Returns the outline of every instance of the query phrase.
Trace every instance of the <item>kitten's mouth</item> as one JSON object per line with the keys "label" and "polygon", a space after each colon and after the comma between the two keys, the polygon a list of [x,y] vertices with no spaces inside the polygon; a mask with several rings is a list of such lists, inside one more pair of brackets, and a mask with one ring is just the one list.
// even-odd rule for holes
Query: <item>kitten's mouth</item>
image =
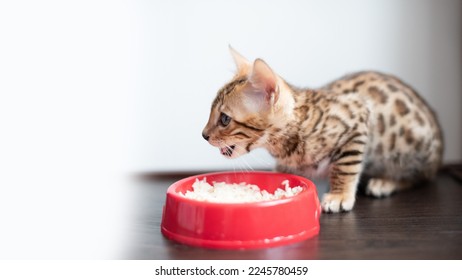
{"label": "kitten's mouth", "polygon": [[228,157],[231,157],[236,146],[237,145],[230,145],[232,146],[221,147],[220,150],[221,154]]}

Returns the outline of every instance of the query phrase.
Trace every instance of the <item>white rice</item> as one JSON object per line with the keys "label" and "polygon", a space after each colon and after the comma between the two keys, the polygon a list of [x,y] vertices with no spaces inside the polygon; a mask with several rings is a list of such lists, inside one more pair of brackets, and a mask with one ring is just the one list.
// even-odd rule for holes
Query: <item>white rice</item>
{"label": "white rice", "polygon": [[202,180],[196,179],[192,187],[194,191],[186,191],[186,193],[181,195],[188,198],[200,201],[204,201],[222,203],[237,203],[254,202],[275,200],[296,195],[302,191],[302,187],[298,186],[294,187],[290,187],[287,179],[281,183],[281,188],[279,188],[272,194],[264,190],[260,190],[259,186],[244,183],[236,184],[227,184],[223,182],[213,182],[213,186],[208,183],[205,178]]}

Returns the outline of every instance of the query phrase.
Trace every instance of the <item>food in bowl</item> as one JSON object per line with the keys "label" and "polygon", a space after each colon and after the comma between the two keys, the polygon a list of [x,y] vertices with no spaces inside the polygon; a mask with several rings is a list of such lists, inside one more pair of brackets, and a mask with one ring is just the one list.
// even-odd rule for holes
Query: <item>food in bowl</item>
{"label": "food in bowl", "polygon": [[240,203],[255,202],[275,200],[295,196],[303,190],[301,186],[290,187],[288,179],[281,182],[281,188],[277,188],[272,194],[264,189],[262,191],[259,186],[245,183],[246,182],[229,184],[224,182],[213,182],[213,185],[209,184],[205,177],[202,180],[196,179],[192,186],[193,191],[186,191],[183,195],[184,197],[200,201],[214,202],[219,203]]}

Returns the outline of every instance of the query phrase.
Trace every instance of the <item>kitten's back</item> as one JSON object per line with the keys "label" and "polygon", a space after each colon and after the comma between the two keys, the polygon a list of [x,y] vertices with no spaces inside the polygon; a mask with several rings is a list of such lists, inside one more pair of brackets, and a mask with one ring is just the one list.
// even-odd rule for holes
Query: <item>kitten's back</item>
{"label": "kitten's back", "polygon": [[441,129],[435,114],[428,104],[413,88],[394,76],[370,71],[356,73],[345,76],[329,84],[324,88],[339,93],[347,93],[356,92],[367,100],[371,104],[370,141],[367,151],[367,161],[365,172],[372,176],[385,175],[393,177],[401,177],[415,176],[415,170],[420,170],[419,175],[433,177],[441,163],[443,150],[443,141]]}

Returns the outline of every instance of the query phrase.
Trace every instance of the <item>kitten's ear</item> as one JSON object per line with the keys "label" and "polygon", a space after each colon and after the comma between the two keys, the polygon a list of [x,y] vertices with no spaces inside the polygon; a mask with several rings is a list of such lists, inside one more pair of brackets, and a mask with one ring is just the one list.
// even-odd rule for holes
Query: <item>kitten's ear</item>
{"label": "kitten's ear", "polygon": [[277,83],[277,76],[272,70],[264,61],[260,59],[256,59],[253,65],[252,73],[249,76],[249,80],[255,90],[261,94],[262,92],[266,101],[272,106],[277,102],[279,95],[279,89]]}
{"label": "kitten's ear", "polygon": [[233,58],[237,68],[237,72],[242,74],[247,73],[251,66],[250,62],[235,50],[229,44],[229,50]]}

